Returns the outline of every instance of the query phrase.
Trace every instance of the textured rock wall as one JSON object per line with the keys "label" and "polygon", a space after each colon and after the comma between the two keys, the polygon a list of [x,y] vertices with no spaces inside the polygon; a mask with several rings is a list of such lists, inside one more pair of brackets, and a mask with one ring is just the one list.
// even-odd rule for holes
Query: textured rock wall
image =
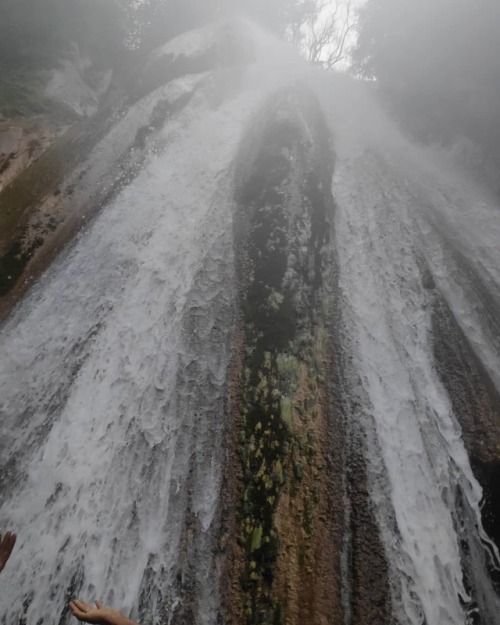
{"label": "textured rock wall", "polygon": [[[223,546],[226,556],[224,572],[229,578],[225,599],[227,623],[286,624],[371,623],[386,617],[390,611],[387,572],[367,489],[361,440],[347,439],[338,359],[339,349],[335,323],[336,257],[330,243],[334,206],[330,190],[334,159],[329,135],[317,102],[305,91],[294,89],[276,94],[254,125],[253,140],[242,149],[244,168],[238,186],[235,226],[236,253],[240,289],[241,323],[233,376],[231,419],[235,451],[229,459]],[[346,454],[346,446],[357,453]]]}
{"label": "textured rock wall", "polygon": [[[0,168],[4,174],[0,191],[0,321],[4,318],[18,299],[80,229],[138,172],[147,150],[147,140],[173,115],[188,103],[194,90],[189,79],[184,79],[183,88],[168,92],[168,84],[187,74],[196,74],[213,68],[220,58],[211,45],[207,50],[189,57],[182,54],[167,54],[144,67],[135,69],[115,97],[110,99],[91,117],[74,123],[59,137],[55,137],[65,126],[57,127],[47,139],[44,135],[23,139],[25,132],[8,132],[2,141],[2,125],[0,129]],[[150,91],[165,84],[165,95],[143,101]],[[21,149],[24,156],[22,166],[16,166],[17,154]],[[6,132],[13,125],[5,121]]]}

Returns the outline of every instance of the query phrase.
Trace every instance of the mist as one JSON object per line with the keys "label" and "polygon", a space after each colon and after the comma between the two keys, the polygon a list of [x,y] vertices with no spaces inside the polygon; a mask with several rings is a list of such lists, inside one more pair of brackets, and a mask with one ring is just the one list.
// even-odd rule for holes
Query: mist
{"label": "mist", "polygon": [[0,18],[0,625],[74,625],[78,621],[123,625],[496,625],[500,608],[500,198],[498,7],[492,2],[389,0],[2,0]]}
{"label": "mist", "polygon": [[483,180],[498,192],[499,144],[497,103],[500,95],[500,77],[498,28],[500,24],[500,8],[497,2],[489,1],[478,3],[445,0],[414,2],[394,2],[390,0],[366,2],[361,12],[358,45],[355,55],[355,66],[361,76],[376,79],[384,96],[399,119],[421,140],[449,145],[461,141],[463,158]]}

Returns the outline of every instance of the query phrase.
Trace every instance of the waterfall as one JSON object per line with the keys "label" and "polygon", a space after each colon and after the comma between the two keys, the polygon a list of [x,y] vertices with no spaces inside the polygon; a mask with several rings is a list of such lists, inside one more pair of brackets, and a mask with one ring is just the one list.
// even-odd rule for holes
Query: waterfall
{"label": "waterfall", "polygon": [[[486,479],[500,457],[500,225],[498,204],[456,167],[444,150],[413,145],[381,109],[369,87],[307,67],[253,25],[241,44],[255,48],[244,66],[230,64],[173,80],[140,98],[114,119],[80,168],[95,185],[128,145],[137,140],[129,128],[147,127],[156,104],[170,93],[191,95],[145,138],[146,150],[103,209],[71,242],[0,327],[0,528],[16,531],[20,537],[0,583],[0,624],[71,623],[66,605],[72,597],[103,600],[143,623],[224,623],[223,595],[227,586],[223,534],[229,450],[236,426],[230,417],[231,370],[235,368],[235,345],[242,322],[238,259],[242,251],[233,231],[239,181],[267,141],[261,127],[280,88],[306,92],[319,106],[310,115],[320,117],[331,137],[331,211],[322,227],[332,229],[324,244],[332,264],[323,277],[331,302],[328,345],[336,365],[328,370],[330,403],[339,403],[339,429],[329,434],[342,447],[339,506],[326,521],[338,524],[339,552],[330,554],[342,578],[338,610],[326,622],[368,624],[369,608],[353,608],[352,601],[372,601],[356,581],[355,539],[364,532],[350,464],[367,483],[366,503],[376,527],[373,540],[383,565],[390,622],[400,625],[494,625],[500,606],[498,588],[499,554],[484,520]],[[293,119],[300,119],[303,146],[317,141],[306,118],[312,104],[294,104]],[[200,32],[179,42],[179,55],[207,45]],[[477,382],[471,390],[461,382],[469,373]],[[303,198],[282,196],[297,209]],[[283,156],[295,170],[293,150]]]}

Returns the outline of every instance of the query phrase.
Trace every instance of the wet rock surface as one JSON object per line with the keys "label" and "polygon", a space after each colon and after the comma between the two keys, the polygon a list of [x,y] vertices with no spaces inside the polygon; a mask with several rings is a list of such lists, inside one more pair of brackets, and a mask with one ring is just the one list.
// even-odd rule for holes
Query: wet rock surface
{"label": "wet rock surface", "polygon": [[[446,303],[438,297],[435,306],[433,318],[434,346],[436,361],[440,375],[460,424],[473,471],[483,490],[481,513],[484,530],[496,545],[500,545],[500,442],[500,394],[458,324]],[[468,510],[464,506],[463,499],[459,497],[458,522],[462,527],[462,544],[466,580],[475,606],[480,605],[487,618],[494,618],[495,607],[489,607],[483,589],[492,582],[488,579],[490,575],[498,593],[500,589],[500,578],[495,557],[489,558],[483,547],[471,544],[471,534],[468,530]],[[478,569],[489,573],[483,578],[478,575]],[[477,623],[483,622],[478,613],[474,618]]]}
{"label": "wet rock surface", "polygon": [[[93,72],[84,59],[73,59],[66,69],[70,76],[77,75],[79,82],[68,78],[61,69],[54,84],[54,97],[66,99],[79,116],[90,116],[76,121],[61,112],[59,121],[41,124],[40,130],[26,132],[25,128],[36,126],[36,120],[23,120],[16,124],[9,120],[0,124],[0,320],[4,319],[21,296],[75,236],[137,173],[156,134],[168,120],[185,107],[193,94],[196,78],[216,68],[246,62],[249,54],[238,29],[220,24],[215,29],[221,36],[212,36],[210,28],[201,31],[194,43],[192,33],[178,37],[130,72],[106,98],[102,97],[109,86],[109,76],[94,76],[90,81],[96,89],[83,93],[83,88],[90,89],[81,76]],[[177,79],[188,87],[175,88]],[[122,138],[116,138],[121,124]],[[136,109],[136,115],[130,115],[130,108]]]}
{"label": "wet rock surface", "polygon": [[48,117],[23,118],[19,117],[0,122],[0,192],[24,170],[37,160],[41,155],[53,142],[58,135],[66,129],[66,122],[56,122]]}
{"label": "wet rock surface", "polygon": [[259,129],[252,141],[242,147],[246,170],[239,181],[235,222],[237,258],[242,314],[239,349],[239,373],[233,389],[233,443],[237,451],[230,456],[230,471],[239,477],[228,480],[228,499],[237,507],[225,529],[226,573],[232,579],[225,600],[227,622],[255,624],[344,623],[372,623],[390,616],[390,602],[386,567],[367,488],[360,440],[350,440],[349,449],[356,452],[348,458],[344,452],[347,444],[339,369],[335,364],[339,346],[333,320],[336,301],[335,280],[335,252],[330,245],[334,207],[330,191],[334,156],[321,111],[312,96],[302,89],[280,92],[269,102],[254,127]]}
{"label": "wet rock surface", "polygon": [[128,115],[124,104],[109,105],[90,119],[85,119],[72,126],[60,137],[44,144],[45,149],[40,151],[0,192],[0,319],[5,318],[14,304],[82,228],[138,173],[156,134],[167,121],[186,106],[193,94],[196,84],[196,79],[191,85],[188,80],[185,88],[164,88],[165,94],[149,100],[132,115]]}

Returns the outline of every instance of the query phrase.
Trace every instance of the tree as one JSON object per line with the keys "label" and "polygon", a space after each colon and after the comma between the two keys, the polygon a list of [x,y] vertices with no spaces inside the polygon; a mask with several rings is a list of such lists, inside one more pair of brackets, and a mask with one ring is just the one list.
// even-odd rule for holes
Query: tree
{"label": "tree", "polygon": [[289,41],[300,50],[307,60],[330,68],[346,58],[350,36],[355,30],[355,18],[351,0],[239,0],[241,8],[278,34]]}
{"label": "tree", "polygon": [[310,11],[304,15],[303,21],[293,25],[293,39],[309,61],[316,64],[320,64],[326,68],[331,69],[340,62],[345,60],[349,52],[350,37],[356,28],[356,21],[351,1],[336,0],[332,1],[326,0],[313,2]]}

